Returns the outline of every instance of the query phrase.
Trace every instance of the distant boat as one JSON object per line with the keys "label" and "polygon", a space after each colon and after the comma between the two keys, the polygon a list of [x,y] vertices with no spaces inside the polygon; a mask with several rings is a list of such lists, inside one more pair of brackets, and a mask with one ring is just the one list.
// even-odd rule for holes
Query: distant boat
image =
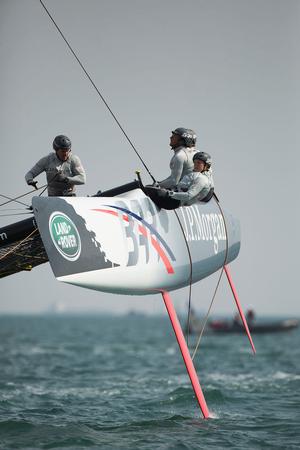
{"label": "distant boat", "polygon": [[[295,319],[287,319],[289,320],[284,320],[272,322],[256,322],[252,324],[248,322],[249,329],[251,333],[269,333],[282,332],[289,331],[298,327],[299,325],[299,320]],[[244,328],[242,324],[233,321],[227,320],[213,320],[208,325],[211,330],[216,333],[240,333],[244,332]]]}

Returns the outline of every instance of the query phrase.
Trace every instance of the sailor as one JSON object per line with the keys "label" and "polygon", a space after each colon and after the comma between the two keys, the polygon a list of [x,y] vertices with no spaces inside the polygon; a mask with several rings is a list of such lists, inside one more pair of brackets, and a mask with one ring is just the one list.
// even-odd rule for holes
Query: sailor
{"label": "sailor", "polygon": [[255,320],[255,313],[253,309],[251,308],[247,310],[246,314],[246,318],[248,325],[252,325]]}
{"label": "sailor", "polygon": [[168,190],[162,187],[157,194],[161,197],[166,197],[178,201],[178,206],[188,206],[198,201],[207,201],[212,197],[214,185],[211,166],[212,160],[210,155],[205,152],[197,152],[193,157],[194,171],[184,176],[177,186],[177,190]]}
{"label": "sailor", "polygon": [[174,153],[173,157],[171,158],[170,165],[171,173],[169,177],[159,182],[159,186],[166,188],[171,189],[175,188],[181,179],[186,175],[193,171],[193,157],[196,152],[195,148],[197,137],[194,131],[186,128],[181,127],[175,129],[172,133],[170,137],[170,146]]}
{"label": "sailor", "polygon": [[43,172],[46,172],[48,195],[51,196],[75,196],[75,186],[85,184],[86,180],[86,176],[85,171],[78,156],[71,153],[71,141],[66,135],[57,135],[53,142],[53,148],[56,153],[51,153],[39,160],[25,176],[26,183],[36,188],[37,182],[33,179]]}

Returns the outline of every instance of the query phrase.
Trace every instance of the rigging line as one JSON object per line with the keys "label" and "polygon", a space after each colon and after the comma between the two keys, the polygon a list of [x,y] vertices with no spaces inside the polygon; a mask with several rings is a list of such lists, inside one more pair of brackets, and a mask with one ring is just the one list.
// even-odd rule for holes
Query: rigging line
{"label": "rigging line", "polygon": [[43,1],[39,0],[42,6],[47,14],[59,33],[80,66],[103,102],[120,129],[130,145],[140,160],[146,170],[154,182],[157,182],[153,176],[146,165],[143,159],[140,155],[133,143],[127,134],[119,121],[109,105],[99,90],[84,66],[66,38],[52,16],[46,7]]}
{"label": "rigging line", "polygon": [[[7,198],[9,198],[9,201],[5,202],[1,204],[0,203],[0,207],[4,206],[6,204],[13,202],[17,202],[18,199],[23,197],[43,188],[48,185],[44,185],[36,189],[34,189],[26,193],[20,195],[14,198],[10,198],[5,196],[2,197]],[[29,208],[32,208],[29,205],[25,205]],[[19,201],[18,203],[20,203]]]}
{"label": "rigging line", "polygon": [[218,198],[214,193],[214,198],[220,211],[223,218],[224,225],[226,237],[226,245],[224,262],[219,277],[213,296],[209,307],[203,322],[199,336],[192,356],[192,360],[193,360],[196,354],[205,329],[210,312],[218,289],[220,284],[221,279],[224,272],[224,270],[227,260],[229,247],[228,249],[228,232],[226,224],[225,216],[221,207],[218,200]]}
{"label": "rigging line", "polygon": [[204,330],[206,326],[207,322],[213,303],[215,299],[216,294],[219,287],[220,282],[224,271],[224,266],[222,266],[222,269],[220,273],[216,287],[211,301],[207,312],[205,317],[203,321],[203,325],[202,325],[200,333],[194,350],[191,359],[193,360],[196,354],[201,341]]}
{"label": "rigging line", "polygon": [[[42,195],[48,187],[50,182],[44,187],[44,188],[39,195],[39,197],[42,196]],[[50,180],[53,181],[53,180],[54,179]]]}
{"label": "rigging line", "polygon": [[39,196],[40,197],[45,191],[52,182],[59,174],[58,171],[48,182],[47,180],[47,184],[41,187],[41,189],[44,188],[40,193]]}
{"label": "rigging line", "polygon": [[[6,211],[23,211],[24,213],[24,208],[1,208],[1,212]],[[25,208],[28,209],[30,208]]]}
{"label": "rigging line", "polygon": [[[19,201],[15,199],[13,199],[5,195],[1,194],[0,195],[0,196],[11,201],[15,201],[15,202],[20,204],[29,208],[30,206],[27,204]],[[9,203],[11,202],[5,202],[7,203],[3,203],[4,206],[6,204]],[[0,206],[2,206],[1,204]]]}
{"label": "rigging line", "polygon": [[222,208],[219,202],[218,198],[215,193],[214,196],[214,198],[219,209],[223,219],[225,232],[226,238],[226,248],[224,261],[223,266],[223,270],[227,262],[228,254],[229,250],[228,241],[228,231],[225,216]]}
{"label": "rigging line", "polygon": [[56,173],[50,180],[48,183],[39,187],[37,187],[33,190],[30,191],[15,198],[11,198],[2,194],[0,194],[1,197],[8,199],[8,201],[1,204],[0,203],[0,207],[10,203],[12,202],[16,202],[21,204],[27,207],[27,209],[32,210],[32,206],[29,205],[25,203],[18,201],[18,199],[37,191],[43,189],[39,195],[40,196],[43,194],[48,187],[51,182],[56,178],[59,173]]}
{"label": "rigging line", "polygon": [[19,256],[33,260],[42,260],[47,262],[48,260],[48,258],[44,256],[38,256],[30,254],[28,254],[16,251],[14,254],[17,256]]}
{"label": "rigging line", "polygon": [[189,347],[189,338],[190,322],[191,304],[192,284],[192,277],[193,273],[192,268],[192,259],[189,246],[186,238],[184,230],[180,221],[176,210],[173,210],[175,214],[183,234],[184,239],[186,244],[189,258],[190,265],[189,284],[189,292],[188,311],[188,316],[186,334],[187,347]]}
{"label": "rigging line", "polygon": [[55,179],[59,174],[59,172],[57,172],[47,183],[47,184],[37,189],[40,189],[45,188],[40,192],[39,197],[40,197],[50,185]]}
{"label": "rigging line", "polygon": [[5,217],[18,216],[23,215],[34,214],[31,211],[29,212],[16,213],[8,214],[0,214],[0,217]]}
{"label": "rigging line", "polygon": [[7,256],[13,252],[23,243],[31,237],[34,233],[38,232],[38,229],[36,228],[27,236],[14,247],[6,253],[0,257],[0,261],[7,257]]}

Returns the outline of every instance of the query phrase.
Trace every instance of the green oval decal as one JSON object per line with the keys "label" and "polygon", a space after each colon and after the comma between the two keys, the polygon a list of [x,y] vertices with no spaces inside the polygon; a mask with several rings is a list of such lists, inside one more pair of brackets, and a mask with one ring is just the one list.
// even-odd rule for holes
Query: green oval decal
{"label": "green oval decal", "polygon": [[49,219],[49,229],[52,240],[56,248],[63,257],[70,261],[74,261],[78,259],[80,255],[81,249],[81,242],[79,234],[77,229],[75,225],[71,219],[63,213],[57,211],[52,213]]}

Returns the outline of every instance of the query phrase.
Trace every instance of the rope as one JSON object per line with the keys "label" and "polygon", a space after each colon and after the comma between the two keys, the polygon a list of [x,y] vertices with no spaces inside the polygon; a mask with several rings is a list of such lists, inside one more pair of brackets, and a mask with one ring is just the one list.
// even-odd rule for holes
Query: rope
{"label": "rope", "polygon": [[[24,208],[3,208],[2,207],[1,212],[6,211],[20,211],[24,212]],[[25,208],[28,209],[30,208]]]}
{"label": "rope", "polygon": [[192,356],[192,360],[193,360],[196,354],[200,344],[208,319],[212,306],[216,296],[217,291],[219,287],[222,276],[224,272],[224,268],[226,264],[228,255],[228,232],[226,224],[225,216],[221,207],[219,203],[218,199],[216,195],[214,195],[216,203],[221,213],[223,219],[226,237],[226,245],[224,262],[219,277],[210,305],[207,312],[203,322],[199,336]]}
{"label": "rope", "polygon": [[43,1],[41,0],[39,1],[52,22],[71,52],[74,57],[77,61],[81,68],[92,85],[108,110],[120,129],[130,145],[142,163],[148,173],[154,182],[156,182],[155,178],[152,175],[133,143],[119,121],[109,105],[99,90],[94,82],[77,55],[64,35],[52,16],[46,7]]}
{"label": "rope", "polygon": [[30,206],[26,204],[19,202],[18,202],[18,198],[19,199],[34,192],[36,192],[36,190],[39,190],[44,188],[48,186],[49,185],[44,185],[36,189],[34,189],[28,192],[18,196],[14,198],[10,198],[1,194],[0,195],[5,198],[8,198],[9,200],[1,204],[0,203],[0,207],[1,207],[12,202],[14,202],[20,203],[30,208]]}
{"label": "rope", "polygon": [[56,173],[47,183],[47,184],[40,187],[41,188],[36,188],[37,190],[42,189],[44,189],[40,192],[39,197],[40,197],[50,185],[55,179],[59,174],[60,173]]}
{"label": "rope", "polygon": [[35,233],[39,230],[37,229],[35,229],[27,236],[14,247],[6,253],[0,257],[0,261],[7,257],[7,256],[13,252],[23,243],[27,240]]}
{"label": "rope", "polygon": [[188,253],[190,265],[189,285],[189,291],[188,310],[188,315],[187,324],[186,337],[187,347],[189,347],[189,336],[190,324],[191,304],[192,282],[192,273],[193,275],[192,266],[192,259],[189,246],[182,225],[180,221],[176,210],[174,210],[177,219],[181,229],[186,245]]}
{"label": "rope", "polygon": [[45,258],[44,256],[38,256],[30,254],[23,253],[19,253],[17,250],[15,253],[15,255],[23,257],[32,259],[33,260],[39,260],[37,261],[43,260],[44,262]]}
{"label": "rope", "polygon": [[37,191],[43,189],[40,193],[39,196],[41,196],[52,182],[58,175],[58,173],[56,173],[50,180],[48,183],[39,187],[36,187],[35,189],[28,192],[24,194],[18,196],[14,198],[11,198],[2,194],[0,194],[1,197],[8,199],[9,200],[5,202],[1,204],[0,203],[0,207],[1,207],[12,202],[17,202],[29,208],[27,209],[32,209],[32,207],[22,202],[18,201],[18,199]]}
{"label": "rope", "polygon": [[[13,201],[15,201],[15,202],[27,207],[31,207],[28,204],[21,202],[15,199],[12,199],[12,198],[2,194],[0,194],[0,196],[6,199],[11,200],[2,204],[4,205]],[[2,206],[1,204],[0,206]]]}
{"label": "rope", "polygon": [[23,212],[21,213],[5,214],[0,214],[0,217],[7,217],[16,216],[25,215],[32,214],[32,212]]}
{"label": "rope", "polygon": [[48,187],[51,181],[52,183],[53,179],[44,187],[43,191],[40,191],[42,192],[38,195],[41,196],[43,194]]}
{"label": "rope", "polygon": [[206,324],[215,298],[224,270],[224,266],[223,266],[217,283],[211,302],[208,310],[204,319],[203,324],[201,328],[201,331],[198,338],[197,343],[193,352],[192,359],[193,360],[196,354],[202,338]]}

